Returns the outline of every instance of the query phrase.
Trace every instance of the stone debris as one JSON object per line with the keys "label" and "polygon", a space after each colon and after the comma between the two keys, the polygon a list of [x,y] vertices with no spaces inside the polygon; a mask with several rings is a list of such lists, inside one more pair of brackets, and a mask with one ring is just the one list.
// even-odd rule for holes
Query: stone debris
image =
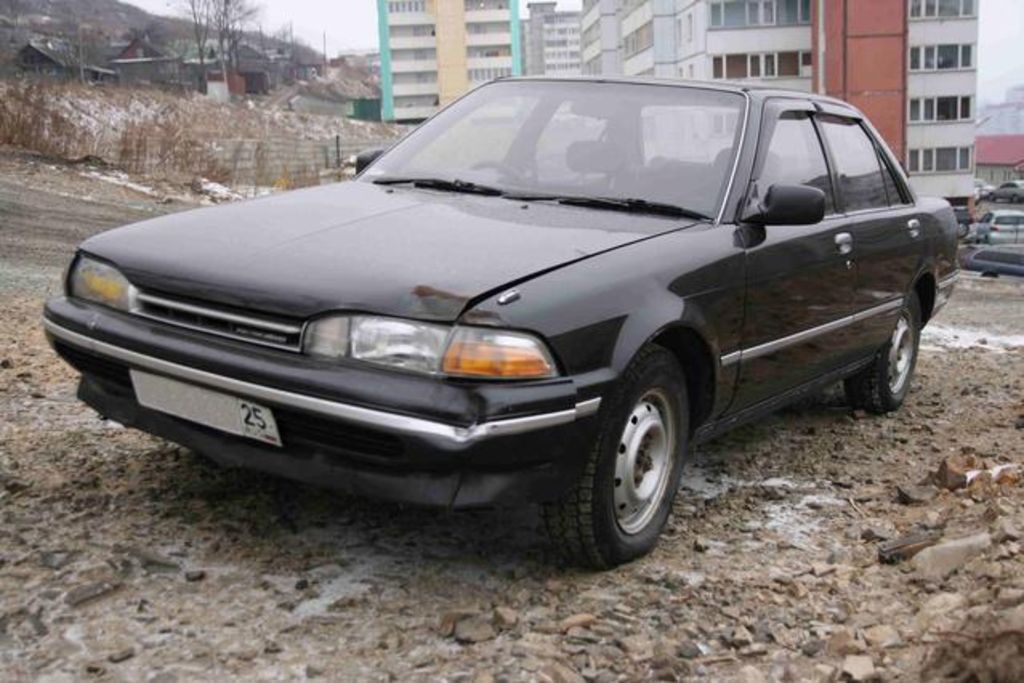
{"label": "stone debris", "polygon": [[942,579],[982,553],[992,545],[991,536],[987,533],[981,533],[970,536],[946,541],[923,550],[915,555],[912,561],[914,567],[922,578],[934,580]]}
{"label": "stone debris", "polygon": [[68,591],[65,595],[64,600],[67,605],[71,607],[78,607],[107,596],[118,590],[122,585],[121,583],[109,581],[97,581],[78,586]]}
{"label": "stone debris", "polygon": [[846,680],[857,682],[874,680],[877,676],[873,660],[870,656],[864,655],[849,655],[843,661],[841,672],[842,677]]}

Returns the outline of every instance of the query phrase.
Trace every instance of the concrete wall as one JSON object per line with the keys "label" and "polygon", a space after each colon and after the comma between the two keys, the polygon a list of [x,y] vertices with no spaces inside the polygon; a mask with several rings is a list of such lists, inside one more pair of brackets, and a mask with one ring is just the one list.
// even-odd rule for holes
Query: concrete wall
{"label": "concrete wall", "polygon": [[392,140],[368,140],[360,141],[328,139],[319,141],[279,138],[221,140],[207,143],[192,142],[183,145],[181,141],[158,138],[144,138],[122,148],[120,164],[133,173],[166,174],[170,171],[213,178],[235,186],[269,186],[291,187],[319,184],[320,172],[341,167],[352,155],[370,148],[391,145]]}

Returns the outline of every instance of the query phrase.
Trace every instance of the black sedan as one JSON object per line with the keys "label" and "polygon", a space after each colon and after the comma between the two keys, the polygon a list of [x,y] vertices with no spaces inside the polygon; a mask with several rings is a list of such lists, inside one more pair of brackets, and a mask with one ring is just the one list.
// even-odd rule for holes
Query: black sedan
{"label": "black sedan", "polygon": [[878,413],[899,409],[911,386],[921,329],[946,301],[956,277],[956,221],[946,201],[915,198],[893,155],[861,113],[843,102],[799,93],[642,80],[512,79],[483,86],[449,106],[388,151],[362,155],[357,181],[151,220],[88,239],[69,268],[65,295],[47,302],[44,326],[57,352],[81,372],[80,398],[109,418],[188,446],[225,465],[251,468],[367,496],[448,508],[540,503],[557,546],[575,561],[602,568],[648,553],[667,520],[691,446],[841,379],[853,405]]}

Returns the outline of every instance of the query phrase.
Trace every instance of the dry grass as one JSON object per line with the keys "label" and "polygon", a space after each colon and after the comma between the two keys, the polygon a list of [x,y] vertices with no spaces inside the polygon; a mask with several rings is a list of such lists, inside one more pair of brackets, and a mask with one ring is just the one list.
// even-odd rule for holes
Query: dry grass
{"label": "dry grass", "polygon": [[263,109],[257,106],[220,104],[198,96],[169,93],[153,89],[101,88],[63,83],[24,81],[0,81],[0,142],[70,161],[92,156],[135,174],[174,179],[201,176],[223,183],[260,186],[297,187],[318,184],[320,172],[332,166],[333,135],[340,135],[344,141],[372,146],[397,135],[401,131],[392,126]]}

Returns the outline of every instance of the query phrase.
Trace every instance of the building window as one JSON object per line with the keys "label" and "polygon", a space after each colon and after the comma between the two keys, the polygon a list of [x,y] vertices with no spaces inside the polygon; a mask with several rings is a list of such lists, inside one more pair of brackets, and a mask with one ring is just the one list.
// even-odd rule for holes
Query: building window
{"label": "building window", "polygon": [[910,48],[910,71],[953,70],[973,68],[973,44],[944,44],[942,45],[914,46]]}
{"label": "building window", "polygon": [[913,149],[908,150],[908,170],[912,173],[955,173],[972,171],[972,146],[948,147]]}
{"label": "building window", "polygon": [[751,26],[810,24],[810,0],[710,0],[710,24],[712,28],[737,28]]}
{"label": "building window", "polygon": [[972,121],[972,98],[968,96],[940,96],[942,97],[912,98],[909,102],[909,115],[908,120],[912,123],[931,122]]}
{"label": "building window", "polygon": [[812,56],[809,51],[787,51],[775,53],[734,54],[713,57],[713,78],[718,79],[777,78],[809,77],[811,73]]}
{"label": "building window", "polygon": [[388,9],[390,13],[421,13],[425,12],[425,0],[401,0],[388,2]]}
{"label": "building window", "polygon": [[623,38],[623,50],[626,57],[630,57],[649,48],[653,45],[653,22],[648,22]]}
{"label": "building window", "polygon": [[942,19],[951,18],[972,17],[976,16],[976,0],[909,0],[909,16],[913,19],[921,19],[938,18]]}

